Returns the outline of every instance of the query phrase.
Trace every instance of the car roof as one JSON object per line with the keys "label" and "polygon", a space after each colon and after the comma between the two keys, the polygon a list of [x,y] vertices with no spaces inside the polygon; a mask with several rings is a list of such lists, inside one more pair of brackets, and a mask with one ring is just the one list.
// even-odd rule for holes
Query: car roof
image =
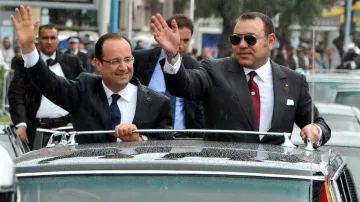
{"label": "car roof", "polygon": [[98,170],[108,171],[141,170],[165,170],[194,172],[198,171],[207,172],[213,172],[250,173],[254,174],[265,173],[271,176],[291,176],[296,178],[300,178],[318,175],[323,177],[328,171],[328,162],[337,162],[330,165],[340,166],[342,159],[336,154],[332,154],[329,158],[329,153],[321,151],[306,151],[304,147],[292,148],[275,145],[263,144],[255,144],[235,142],[221,142],[198,140],[164,140],[162,141],[148,141],[140,143],[133,142],[119,143],[105,143],[71,146],[57,146],[53,148],[46,148],[30,152],[20,157],[15,160],[18,176],[29,176],[48,175],[45,173],[52,173],[70,171],[82,172]]}
{"label": "car roof", "polygon": [[[314,81],[319,82],[345,82],[343,81],[354,83],[360,83],[360,75],[356,74],[345,74],[333,73],[330,73],[326,74],[320,74],[310,75],[306,75],[306,78],[308,82]],[[335,79],[337,80],[334,80]]]}
{"label": "car roof", "polygon": [[332,114],[337,115],[352,116],[356,116],[354,112],[353,107],[348,105],[336,104],[323,103],[317,102],[315,104],[321,114]]}

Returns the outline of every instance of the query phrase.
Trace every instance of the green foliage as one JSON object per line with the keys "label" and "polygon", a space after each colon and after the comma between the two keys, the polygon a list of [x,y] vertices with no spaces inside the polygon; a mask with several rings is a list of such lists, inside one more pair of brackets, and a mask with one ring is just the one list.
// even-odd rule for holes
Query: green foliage
{"label": "green foliage", "polygon": [[237,18],[243,13],[250,12],[250,11],[261,12],[272,18],[277,14],[280,13],[279,26],[277,29],[277,34],[280,39],[280,43],[287,43],[288,37],[289,37],[288,26],[292,24],[299,24],[304,26],[311,25],[315,20],[320,15],[324,8],[329,8],[332,6],[333,0],[196,0],[195,18],[214,16],[223,18],[224,22],[223,28],[223,32],[219,46],[219,53],[227,52],[225,51],[230,47],[225,45],[227,44],[225,35],[229,35],[229,30],[233,29]]}

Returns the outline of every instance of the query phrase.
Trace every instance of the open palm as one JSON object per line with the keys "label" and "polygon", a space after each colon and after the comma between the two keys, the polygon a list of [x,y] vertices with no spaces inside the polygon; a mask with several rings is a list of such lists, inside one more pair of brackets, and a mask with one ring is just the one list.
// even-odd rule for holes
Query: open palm
{"label": "open palm", "polygon": [[163,18],[160,14],[156,14],[158,15],[152,16],[152,20],[151,27],[153,31],[154,38],[160,45],[163,48],[167,54],[175,54],[179,50],[180,40],[180,36],[177,25],[175,20],[172,21],[172,29],[168,26]]}
{"label": "open palm", "polygon": [[11,16],[11,20],[15,29],[18,41],[23,50],[25,54],[35,47],[34,45],[39,27],[39,23],[38,21],[34,24],[32,17],[32,12],[30,7],[25,8],[25,7],[21,5],[20,10],[16,7],[15,12],[16,20],[14,16]]}

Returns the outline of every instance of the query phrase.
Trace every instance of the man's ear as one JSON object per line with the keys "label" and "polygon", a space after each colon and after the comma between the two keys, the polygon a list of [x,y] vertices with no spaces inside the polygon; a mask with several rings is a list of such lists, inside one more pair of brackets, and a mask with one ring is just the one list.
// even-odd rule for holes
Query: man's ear
{"label": "man's ear", "polygon": [[267,43],[268,46],[271,51],[275,45],[276,41],[276,37],[274,33],[270,34],[269,34],[267,38],[268,38]]}
{"label": "man's ear", "polygon": [[101,72],[102,70],[102,64],[100,60],[96,58],[94,58],[93,61],[98,71]]}

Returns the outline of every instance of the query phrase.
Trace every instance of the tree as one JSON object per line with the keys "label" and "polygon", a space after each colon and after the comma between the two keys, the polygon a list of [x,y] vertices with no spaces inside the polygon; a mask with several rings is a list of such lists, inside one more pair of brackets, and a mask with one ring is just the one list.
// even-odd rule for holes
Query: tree
{"label": "tree", "polygon": [[256,0],[196,0],[195,18],[204,17],[217,16],[223,18],[223,31],[220,37],[220,41],[218,47],[219,52],[218,57],[221,57],[229,55],[229,51],[231,47],[228,41],[228,37],[233,31],[237,18],[243,13],[253,11],[265,13],[272,18],[279,13],[280,15],[279,26],[276,30],[278,39],[281,44],[289,44],[289,34],[288,27],[292,24],[296,24],[298,23],[303,26],[311,25],[314,20],[321,14],[323,7],[332,6],[333,0]]}

